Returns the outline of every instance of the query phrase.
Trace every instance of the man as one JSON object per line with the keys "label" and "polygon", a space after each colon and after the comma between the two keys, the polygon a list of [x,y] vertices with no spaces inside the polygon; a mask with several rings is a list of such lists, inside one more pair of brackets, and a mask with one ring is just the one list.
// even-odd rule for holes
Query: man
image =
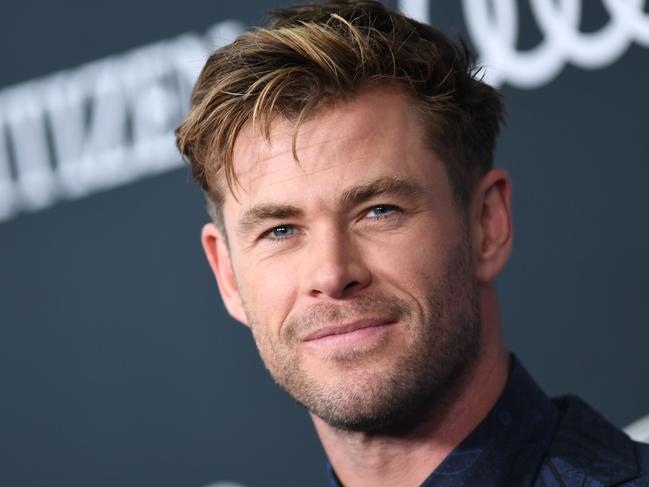
{"label": "man", "polygon": [[503,110],[499,93],[481,81],[464,47],[457,47],[436,29],[412,21],[374,2],[334,2],[278,10],[267,27],[247,33],[211,55],[194,88],[191,111],[177,131],[177,143],[205,192],[213,222],[203,228],[202,243],[229,314],[250,328],[264,362],[276,382],[309,411],[329,459],[332,485],[358,486],[519,485],[649,485],[649,448],[633,442],[575,397],[550,401],[507,350],[502,337],[494,279],[506,263],[512,246],[511,183],[506,173],[491,166]]}

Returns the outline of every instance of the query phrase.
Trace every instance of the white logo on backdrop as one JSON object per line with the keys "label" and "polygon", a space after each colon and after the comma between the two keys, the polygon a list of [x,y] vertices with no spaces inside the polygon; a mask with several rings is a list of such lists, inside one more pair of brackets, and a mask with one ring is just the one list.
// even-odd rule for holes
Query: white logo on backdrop
{"label": "white logo on backdrop", "polygon": [[[472,40],[480,55],[479,63],[486,67],[486,80],[496,86],[506,83],[519,88],[537,88],[547,83],[557,76],[566,63],[588,69],[602,68],[616,61],[634,41],[645,47],[649,47],[649,15],[644,13],[645,0],[601,0],[610,17],[607,23],[598,32],[586,33],[578,31],[582,14],[582,0],[529,0],[531,9],[544,38],[536,47],[522,52],[515,49],[518,38],[519,0],[462,0],[462,4],[466,25]],[[400,5],[403,12],[423,22],[430,23],[429,0],[401,0]]]}
{"label": "white logo on backdrop", "polygon": [[[204,37],[188,34],[77,68],[0,91],[0,222],[22,211],[48,207],[61,199],[72,199],[177,167],[182,163],[174,147],[173,130],[183,115],[195,79],[210,51],[230,41],[244,30],[244,25],[235,21],[225,21],[214,26]],[[535,47],[521,52],[516,49],[519,17],[518,0],[461,0],[469,34],[480,55],[480,64],[486,66],[486,80],[495,85],[506,83],[521,88],[537,88],[553,79],[567,63],[591,69],[604,67],[619,58],[633,41],[649,48],[649,15],[643,12],[645,0],[601,0],[611,19],[598,32],[584,33],[579,31],[582,8],[582,0],[529,0],[532,12],[545,38]],[[405,13],[426,23],[430,22],[429,0],[400,0],[399,5]]]}
{"label": "white logo on backdrop", "polygon": [[231,41],[246,28],[239,22],[227,21],[216,25],[203,36],[187,34],[170,41],[164,41],[113,57],[97,61],[73,70],[56,74],[0,91],[0,221],[10,217],[19,211],[46,208],[62,198],[72,199],[103,189],[108,189],[145,176],[178,167],[182,162],[175,148],[173,131],[187,108],[191,89],[208,55],[213,49]]}

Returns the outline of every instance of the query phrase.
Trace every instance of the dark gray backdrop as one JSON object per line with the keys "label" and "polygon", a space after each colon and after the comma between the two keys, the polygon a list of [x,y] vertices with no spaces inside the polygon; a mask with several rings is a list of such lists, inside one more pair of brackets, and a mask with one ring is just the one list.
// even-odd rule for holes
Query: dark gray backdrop
{"label": "dark gray backdrop", "polygon": [[[201,198],[185,170],[177,170],[35,213],[23,213],[0,225],[0,486],[204,486],[215,481],[234,480],[248,487],[324,485],[324,456],[305,412],[283,395],[267,377],[247,330],[226,316],[199,246],[199,229],[206,219]],[[647,117],[649,106],[649,50],[634,45],[618,60],[604,69],[588,71],[568,66],[548,85],[531,91],[504,87],[509,116],[497,153],[498,164],[510,170],[514,184],[515,245],[512,259],[499,282],[506,336],[512,348],[549,393],[577,392],[621,427],[648,413],[646,304],[649,238],[645,186],[649,179]],[[0,19],[0,89],[15,84],[185,32],[201,32],[221,19],[232,18],[258,25],[264,11],[277,2],[178,2],[143,0],[139,2],[4,2]],[[459,1],[430,2],[433,21],[453,33],[465,30]],[[523,2],[520,48],[532,47],[542,38]],[[608,20],[599,2],[585,2],[584,31],[596,31]]]}

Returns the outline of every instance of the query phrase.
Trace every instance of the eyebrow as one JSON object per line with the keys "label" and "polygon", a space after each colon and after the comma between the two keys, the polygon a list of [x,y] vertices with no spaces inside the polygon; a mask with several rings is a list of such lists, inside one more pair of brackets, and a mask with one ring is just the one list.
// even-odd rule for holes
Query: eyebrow
{"label": "eyebrow", "polygon": [[341,196],[340,200],[343,205],[352,206],[365,202],[379,196],[400,196],[415,199],[422,196],[425,192],[424,188],[416,183],[394,177],[386,177],[377,179],[367,184],[356,186],[345,190]]}
{"label": "eyebrow", "polygon": [[[344,190],[340,198],[340,204],[347,207],[354,206],[380,196],[390,196],[407,197],[411,199],[416,199],[422,196],[425,192],[424,188],[416,183],[394,177],[378,178],[366,184],[358,185]],[[253,230],[264,221],[271,220],[279,221],[303,216],[304,211],[294,205],[270,204],[259,204],[248,209],[243,213],[238,222],[238,231],[244,234]]]}
{"label": "eyebrow", "polygon": [[299,217],[303,214],[303,211],[296,207],[291,205],[261,204],[247,209],[240,218],[238,224],[239,232],[244,233],[249,232],[262,222],[268,220],[280,220]]}

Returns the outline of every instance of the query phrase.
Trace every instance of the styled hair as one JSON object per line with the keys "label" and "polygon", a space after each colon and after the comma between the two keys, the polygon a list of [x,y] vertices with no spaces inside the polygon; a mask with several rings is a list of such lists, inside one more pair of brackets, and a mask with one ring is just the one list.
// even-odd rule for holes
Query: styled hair
{"label": "styled hair", "polygon": [[211,216],[223,228],[221,209],[227,187],[231,192],[237,181],[232,160],[234,143],[243,126],[250,121],[269,140],[272,120],[278,116],[294,121],[293,155],[297,162],[296,143],[300,124],[321,109],[352,99],[364,90],[379,86],[398,87],[410,100],[422,123],[427,143],[445,164],[459,207],[466,207],[477,181],[492,167],[495,143],[503,118],[503,105],[500,93],[482,81],[466,44],[453,42],[439,30],[406,17],[375,1],[333,1],[322,4],[311,4],[279,9],[272,12],[267,26],[243,33],[234,42],[215,51],[208,59],[193,89],[190,111],[176,131],[176,142],[179,150],[191,165],[193,176],[205,192]]}

